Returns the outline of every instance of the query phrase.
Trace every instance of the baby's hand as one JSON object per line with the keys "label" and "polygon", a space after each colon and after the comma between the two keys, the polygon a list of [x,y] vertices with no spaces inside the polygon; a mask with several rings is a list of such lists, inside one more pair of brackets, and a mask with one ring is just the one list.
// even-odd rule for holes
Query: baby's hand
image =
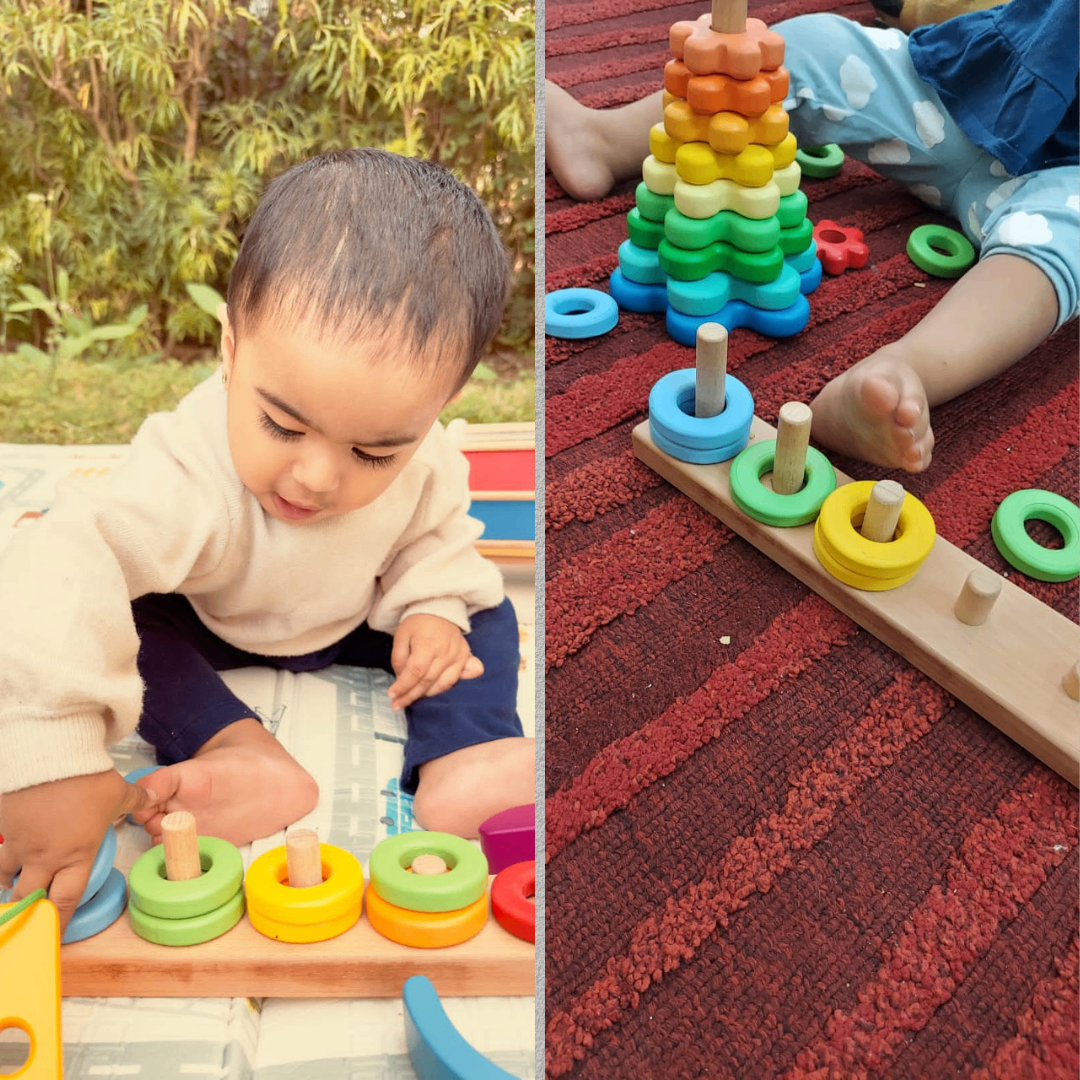
{"label": "baby's hand", "polygon": [[391,663],[397,678],[389,690],[392,705],[398,710],[424,696],[433,696],[450,688],[460,679],[475,678],[483,673],[483,664],[472,655],[461,630],[454,624],[440,617],[426,614],[414,614],[403,619],[394,635]]}
{"label": "baby's hand", "polygon": [[115,771],[111,771],[59,780],[4,794],[0,803],[0,833],[6,840],[0,848],[0,888],[10,888],[16,874],[21,874],[12,898],[17,900],[42,887],[58,909],[62,936],[84,890],[100,844],[111,822],[121,814],[150,809],[151,798],[144,789],[128,783]]}

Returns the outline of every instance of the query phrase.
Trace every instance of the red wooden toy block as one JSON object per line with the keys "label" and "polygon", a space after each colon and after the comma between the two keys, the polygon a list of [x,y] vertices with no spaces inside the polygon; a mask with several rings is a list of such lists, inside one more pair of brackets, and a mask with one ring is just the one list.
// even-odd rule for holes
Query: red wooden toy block
{"label": "red wooden toy block", "polygon": [[831,221],[823,220],[814,225],[813,235],[817,245],[817,257],[821,262],[824,270],[831,275],[838,275],[846,269],[857,269],[866,265],[869,255],[869,248],[863,241],[863,234],[859,229],[843,227]]}

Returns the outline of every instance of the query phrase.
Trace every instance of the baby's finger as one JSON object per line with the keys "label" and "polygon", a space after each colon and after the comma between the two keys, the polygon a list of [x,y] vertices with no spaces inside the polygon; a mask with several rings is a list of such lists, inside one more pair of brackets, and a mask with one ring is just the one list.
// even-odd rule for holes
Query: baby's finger
{"label": "baby's finger", "polygon": [[[443,661],[437,657],[432,658],[421,668],[422,659],[418,657],[411,657],[406,674],[409,678],[408,684],[404,690],[400,686],[391,687],[391,700],[395,708],[402,708],[429,693],[431,687],[441,674]],[[400,678],[399,683],[404,681]]]}
{"label": "baby's finger", "polygon": [[12,888],[15,875],[19,872],[20,863],[14,852],[14,844],[6,843],[0,846],[0,890],[6,890]]}
{"label": "baby's finger", "polygon": [[18,870],[18,881],[14,883],[11,900],[18,901],[38,889],[48,890],[52,879],[52,873],[42,865],[31,865]]}
{"label": "baby's finger", "polygon": [[[48,890],[48,898],[56,906],[60,919],[60,932],[62,936],[86,888],[92,864],[82,863],[59,870],[54,876]],[[20,887],[24,884],[20,878]]]}
{"label": "baby's finger", "polygon": [[133,783],[125,783],[123,800],[118,810],[118,816],[130,815],[139,824],[139,816],[144,816],[157,808],[157,801],[152,793],[143,786]]}
{"label": "baby's finger", "polygon": [[481,676],[484,672],[484,667],[482,662],[474,655],[470,655],[466,661],[461,671],[460,678],[464,680],[473,679]]}

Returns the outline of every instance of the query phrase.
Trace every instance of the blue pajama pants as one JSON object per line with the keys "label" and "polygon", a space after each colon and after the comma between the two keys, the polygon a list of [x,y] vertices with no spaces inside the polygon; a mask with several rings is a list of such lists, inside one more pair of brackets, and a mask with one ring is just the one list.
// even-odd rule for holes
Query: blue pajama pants
{"label": "blue pajama pants", "polygon": [[905,186],[926,203],[953,216],[983,258],[999,253],[1013,254],[1035,263],[1048,277],[1058,295],[1058,326],[1076,315],[1080,296],[1080,169],[1074,165],[1046,169],[1013,178],[989,153],[975,146],[955,124],[935,91],[919,78],[909,57],[907,36],[899,30],[868,28],[835,14],[812,14],[777,23],[773,28],[785,38],[785,64],[791,75],[789,98],[784,104],[799,145],[809,147],[838,143],[846,153]]}
{"label": "blue pajama pants", "polygon": [[[230,724],[253,715],[253,711],[230,691],[216,672],[249,666],[264,666],[296,672],[315,671],[334,663],[391,670],[392,636],[361,625],[342,640],[322,650],[301,656],[273,657],[249,653],[228,644],[204,626],[185,597],[178,594],[151,594],[133,601],[132,609],[140,639],[138,666],[145,687],[139,734],[155,748],[159,764],[166,765],[190,758],[212,736]],[[473,613],[467,643],[486,668],[478,679],[462,680],[441,694],[419,699],[405,709],[408,730],[401,787],[409,794],[416,792],[419,765],[467,746],[524,734],[516,709],[519,657],[517,620],[509,599],[498,607]]]}

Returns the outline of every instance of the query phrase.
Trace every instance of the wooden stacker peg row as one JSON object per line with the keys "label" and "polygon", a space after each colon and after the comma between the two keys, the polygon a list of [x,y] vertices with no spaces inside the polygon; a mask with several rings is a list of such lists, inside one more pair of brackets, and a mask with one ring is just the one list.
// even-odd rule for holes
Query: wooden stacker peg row
{"label": "wooden stacker peg row", "polygon": [[712,0],[711,7],[711,27],[714,31],[724,33],[745,33],[747,14],[747,0]]}
{"label": "wooden stacker peg row", "polygon": [[1001,591],[1002,583],[1000,576],[987,568],[976,568],[970,572],[963,586],[954,608],[955,617],[967,625],[977,626],[985,623]]}
{"label": "wooden stacker peg row", "polygon": [[772,488],[775,493],[785,495],[794,494],[801,490],[805,482],[806,462],[812,418],[810,407],[801,402],[789,402],[780,407],[778,416],[775,454],[772,472]]}
{"label": "wooden stacker peg row", "polygon": [[862,536],[871,541],[882,543],[891,542],[894,538],[906,492],[898,482],[890,480],[877,481],[871,491],[860,530]]}
{"label": "wooden stacker peg row", "polygon": [[304,828],[292,830],[287,836],[285,844],[289,886],[295,888],[308,888],[322,884],[324,879],[321,860],[320,845],[317,833],[311,829]]}
{"label": "wooden stacker peg row", "polygon": [[725,385],[727,360],[728,332],[720,323],[704,323],[698,328],[696,336],[695,385],[695,416],[699,418],[711,418],[723,412],[725,405]]}
{"label": "wooden stacker peg row", "polygon": [[172,881],[184,881],[196,879],[201,876],[202,870],[198,846],[195,817],[188,811],[178,811],[166,815],[162,820],[162,838],[167,880]]}

